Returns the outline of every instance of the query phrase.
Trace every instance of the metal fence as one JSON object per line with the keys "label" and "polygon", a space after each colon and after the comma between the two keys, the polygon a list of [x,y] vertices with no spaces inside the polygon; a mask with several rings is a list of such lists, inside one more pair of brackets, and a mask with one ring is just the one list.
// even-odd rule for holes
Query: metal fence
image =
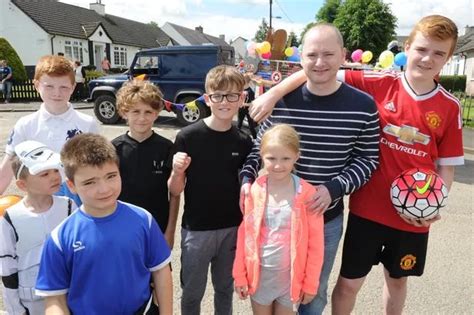
{"label": "metal fence", "polygon": [[[13,83],[12,89],[12,93],[10,101],[15,102],[24,102],[37,101],[41,101],[40,95],[39,95],[34,86],[33,80],[18,81],[18,80]],[[87,90],[88,82],[96,78],[92,78],[87,77],[85,84],[85,90]],[[0,100],[3,101],[5,96],[3,94],[0,90]],[[85,91],[84,90],[84,94],[87,94]],[[88,95],[84,95],[85,98]]]}
{"label": "metal fence", "polygon": [[461,106],[462,115],[463,121],[463,126],[467,126],[474,127],[474,108],[473,96],[471,95],[467,95],[466,93],[462,92],[454,92],[453,94],[459,99]]}

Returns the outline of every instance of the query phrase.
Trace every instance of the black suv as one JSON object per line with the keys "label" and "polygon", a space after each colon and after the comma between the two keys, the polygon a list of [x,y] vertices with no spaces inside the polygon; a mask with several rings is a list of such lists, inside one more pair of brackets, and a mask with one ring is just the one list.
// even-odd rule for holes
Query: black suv
{"label": "black suv", "polygon": [[[202,45],[204,46],[172,46],[143,50],[137,53],[128,71],[122,74],[100,77],[89,82],[90,101],[94,101],[94,113],[103,124],[113,124],[119,121],[120,117],[117,110],[115,94],[124,82],[136,77],[148,80],[159,86],[164,95],[165,100],[178,104],[185,104],[199,98],[204,92],[205,76],[210,69],[221,64],[234,65],[234,48],[229,46]],[[209,110],[203,102],[197,101],[195,106],[166,106],[167,110],[175,112],[180,123],[186,125],[193,123],[209,115]]]}

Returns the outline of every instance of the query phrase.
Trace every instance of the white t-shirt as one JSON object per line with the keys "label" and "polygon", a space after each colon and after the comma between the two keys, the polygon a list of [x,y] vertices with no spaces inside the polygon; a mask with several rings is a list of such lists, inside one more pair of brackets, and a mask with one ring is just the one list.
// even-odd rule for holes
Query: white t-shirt
{"label": "white t-shirt", "polygon": [[99,126],[94,118],[73,109],[72,105],[68,103],[68,109],[65,113],[58,115],[53,115],[46,110],[43,103],[39,110],[33,113],[19,119],[12,130],[8,139],[5,151],[11,157],[14,153],[14,147],[21,142],[28,140],[33,140],[38,141],[48,146],[54,151],[59,153],[66,141],[78,134],[85,133],[99,133]]}

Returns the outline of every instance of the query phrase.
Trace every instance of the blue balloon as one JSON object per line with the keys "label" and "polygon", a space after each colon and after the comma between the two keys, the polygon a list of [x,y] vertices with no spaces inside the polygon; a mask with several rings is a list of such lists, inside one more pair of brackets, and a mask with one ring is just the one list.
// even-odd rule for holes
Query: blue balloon
{"label": "blue balloon", "polygon": [[395,55],[394,60],[395,65],[400,66],[398,67],[405,66],[407,62],[407,57],[405,53],[404,52],[400,52]]}
{"label": "blue balloon", "polygon": [[299,62],[300,60],[300,56],[301,55],[295,54],[289,57],[287,57],[287,60],[290,61],[295,62]]}

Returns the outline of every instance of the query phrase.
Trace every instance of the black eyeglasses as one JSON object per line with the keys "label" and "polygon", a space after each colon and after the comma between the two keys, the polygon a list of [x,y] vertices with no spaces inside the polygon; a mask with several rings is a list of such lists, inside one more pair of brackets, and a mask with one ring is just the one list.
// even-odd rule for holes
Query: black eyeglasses
{"label": "black eyeglasses", "polygon": [[228,94],[212,94],[208,95],[210,100],[215,103],[219,103],[223,101],[225,97],[225,99],[229,102],[234,103],[234,102],[238,102],[241,96],[241,93],[230,93]]}

